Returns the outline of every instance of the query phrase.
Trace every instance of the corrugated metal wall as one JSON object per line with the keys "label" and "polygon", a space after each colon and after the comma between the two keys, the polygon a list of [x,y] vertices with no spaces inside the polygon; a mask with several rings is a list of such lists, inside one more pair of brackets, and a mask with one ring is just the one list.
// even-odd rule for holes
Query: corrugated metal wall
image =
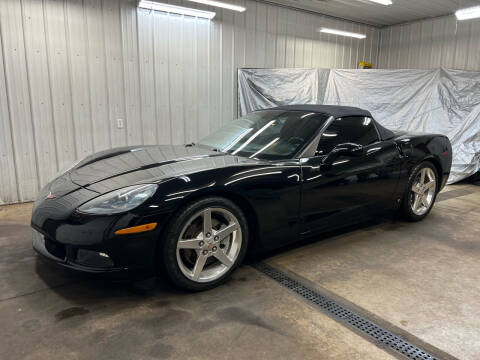
{"label": "corrugated metal wall", "polygon": [[[217,15],[213,22],[170,14],[156,13],[136,8],[136,2],[128,0],[0,0],[0,204],[32,200],[40,188],[61,169],[72,164],[74,160],[107,148],[136,144],[181,143],[194,141],[233,118],[236,112],[236,68],[241,67],[324,67],[353,68],[361,60],[377,62],[378,30],[369,27],[251,1],[232,1],[247,7],[245,14],[216,9]],[[323,26],[367,33],[367,40],[358,40],[317,33],[316,28]],[[125,129],[117,129],[117,119],[124,119]]]}
{"label": "corrugated metal wall", "polygon": [[461,21],[457,22],[455,16],[447,16],[401,25],[394,26],[381,30],[381,38],[379,68],[436,68],[441,67],[468,70],[480,70],[480,20]]}

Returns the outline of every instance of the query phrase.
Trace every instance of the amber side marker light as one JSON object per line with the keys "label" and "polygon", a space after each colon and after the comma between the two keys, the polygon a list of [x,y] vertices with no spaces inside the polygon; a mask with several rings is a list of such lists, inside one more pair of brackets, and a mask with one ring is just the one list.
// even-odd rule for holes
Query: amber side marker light
{"label": "amber side marker light", "polygon": [[115,231],[115,235],[121,235],[137,233],[149,231],[153,230],[156,228],[157,224],[156,222],[152,223],[131,227],[122,229]]}

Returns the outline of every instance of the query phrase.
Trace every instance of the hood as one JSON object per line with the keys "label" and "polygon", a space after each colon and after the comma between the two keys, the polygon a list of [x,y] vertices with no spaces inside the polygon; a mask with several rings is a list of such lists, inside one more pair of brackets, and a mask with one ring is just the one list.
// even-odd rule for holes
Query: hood
{"label": "hood", "polygon": [[46,220],[52,220],[67,219],[75,208],[88,201],[104,193],[127,186],[143,183],[156,183],[184,175],[246,163],[255,163],[256,161],[213,151],[193,146],[178,145],[180,146],[142,146],[118,148],[94,154],[86,158],[69,171],[59,176],[41,190],[35,203],[32,219],[33,225],[46,231]]}
{"label": "hood", "polygon": [[195,146],[188,146],[180,145],[174,146],[168,145],[162,146],[142,146],[113,149],[92,155],[81,162],[73,169],[69,173],[72,182],[77,185],[101,193],[137,183],[155,183],[170,178],[205,170],[234,165],[249,160],[234,156],[209,150]]}

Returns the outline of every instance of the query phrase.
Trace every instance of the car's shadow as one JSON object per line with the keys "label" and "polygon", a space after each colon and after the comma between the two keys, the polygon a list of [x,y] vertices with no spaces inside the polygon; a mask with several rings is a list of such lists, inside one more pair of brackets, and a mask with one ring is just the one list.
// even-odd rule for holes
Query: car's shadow
{"label": "car's shadow", "polygon": [[[175,288],[163,277],[158,277],[152,286],[146,286],[128,281],[114,281],[110,279],[87,274],[80,273],[60,267],[41,258],[37,258],[35,270],[37,274],[49,289],[72,304],[78,304],[82,307],[91,305],[110,306],[113,302],[116,309],[131,306],[137,306],[144,301],[148,301],[152,298],[172,297],[176,298],[189,295],[188,293]],[[322,241],[335,241],[335,237],[355,231],[380,226],[386,223],[390,223],[395,226],[397,220],[385,217],[326,233],[319,236],[306,239],[279,249],[248,258],[245,265],[251,265],[259,261],[264,261],[274,256],[286,253],[299,247]],[[57,316],[66,316],[61,314]]]}
{"label": "car's shadow", "polygon": [[[47,288],[43,293],[45,297],[53,299],[49,303],[55,311],[52,315],[56,321],[62,321],[68,318],[94,313],[98,316],[111,316],[127,311],[132,311],[157,302],[165,301],[165,304],[172,303],[172,298],[178,299],[189,294],[180,291],[173,287],[163,278],[156,279],[155,286],[148,289],[138,288],[130,281],[116,281],[106,278],[76,272],[62,268],[57,265],[38,257],[35,266],[35,271]],[[43,301],[38,303],[33,299],[28,301],[31,308],[41,310]]]}
{"label": "car's shadow", "polygon": [[260,254],[253,254],[247,261],[248,264],[252,264],[259,261],[266,261],[270,258],[282,254],[284,254],[297,248],[315,243],[327,241],[335,241],[334,238],[342,235],[346,235],[356,231],[370,229],[387,224],[389,224],[394,227],[397,226],[401,226],[405,223],[395,215],[384,215],[352,225],[346,226],[335,230],[324,232],[318,235],[310,236],[291,244],[272,250],[264,252]]}
{"label": "car's shadow", "polygon": [[143,296],[148,296],[153,294],[162,292],[175,293],[180,292],[173,287],[163,277],[158,277],[152,286],[148,286],[141,281],[135,282],[128,280],[121,280],[113,279],[108,276],[93,274],[82,273],[77,271],[64,268],[40,257],[36,258],[35,270],[37,274],[42,280],[48,288],[60,293],[71,293],[69,288],[82,287],[87,286],[93,291],[109,296],[112,294],[122,293],[126,292]]}

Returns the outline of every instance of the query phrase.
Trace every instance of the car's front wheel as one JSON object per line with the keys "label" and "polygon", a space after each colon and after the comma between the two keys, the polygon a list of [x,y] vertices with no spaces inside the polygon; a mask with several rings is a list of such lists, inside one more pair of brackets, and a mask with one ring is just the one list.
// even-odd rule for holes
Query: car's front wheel
{"label": "car's front wheel", "polygon": [[190,291],[201,291],[217,286],[227,279],[234,270],[242,261],[245,255],[248,243],[248,227],[246,219],[241,209],[228,199],[217,197],[208,197],[196,201],[186,206],[178,212],[172,222],[168,227],[163,243],[161,257],[164,268],[171,281],[177,286]]}
{"label": "car's front wheel", "polygon": [[402,213],[407,220],[414,221],[419,221],[426,217],[432,208],[436,198],[438,186],[438,175],[436,169],[432,163],[428,161],[425,161],[415,167],[411,174],[406,192],[404,196],[402,207]]}

